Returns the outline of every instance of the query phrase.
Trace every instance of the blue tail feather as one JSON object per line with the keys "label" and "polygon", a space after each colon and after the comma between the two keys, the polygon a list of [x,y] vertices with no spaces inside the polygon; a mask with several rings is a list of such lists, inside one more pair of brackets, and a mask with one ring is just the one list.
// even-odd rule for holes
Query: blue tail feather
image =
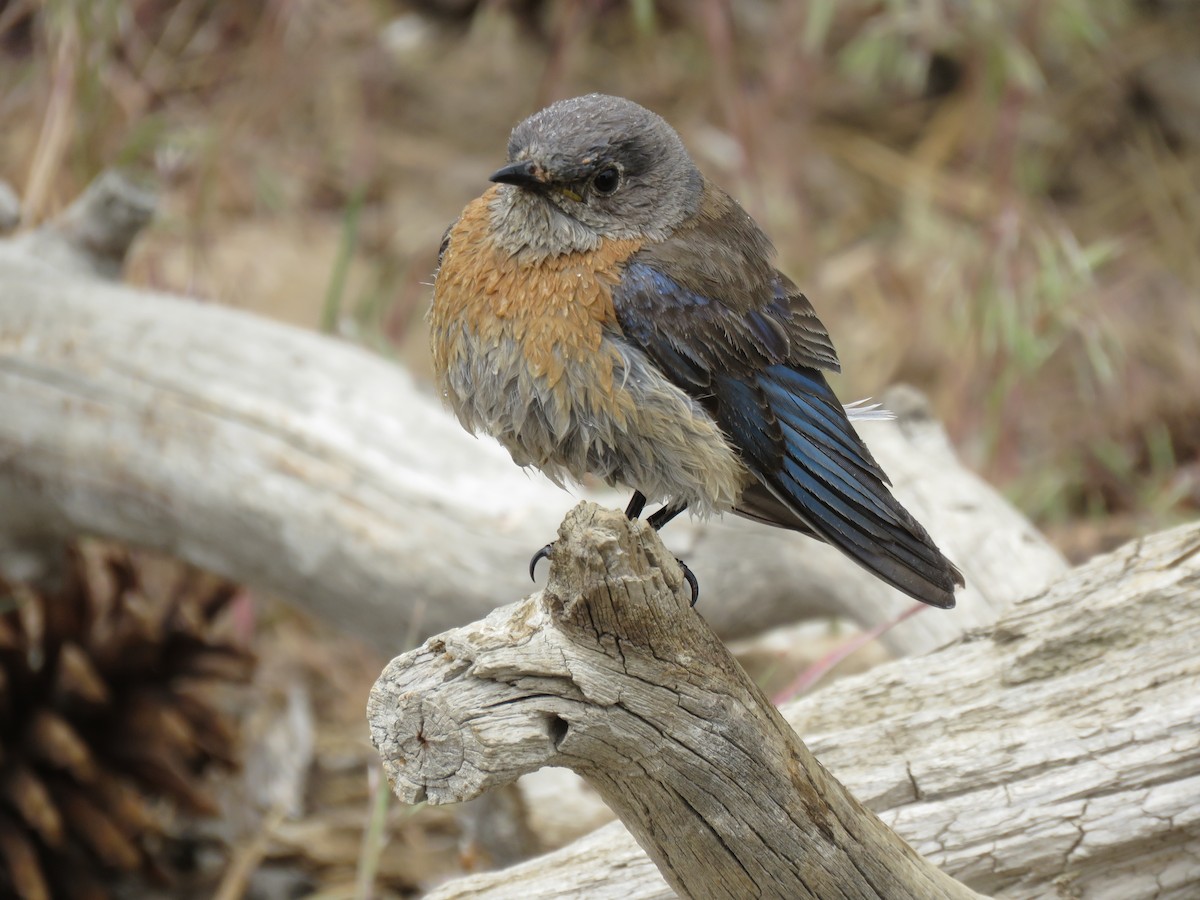
{"label": "blue tail feather", "polygon": [[797,429],[788,420],[783,420],[785,441],[789,447],[795,447],[808,442],[806,461],[816,475],[820,477],[832,488],[847,496],[861,506],[869,507],[878,516],[890,523],[900,524],[895,511],[877,491],[873,490],[844,465],[832,457],[828,451],[819,444],[812,433],[803,428]]}
{"label": "blue tail feather", "polygon": [[[952,607],[955,584],[961,584],[961,575],[938,550],[924,530],[892,495],[884,474],[854,430],[821,373],[775,365],[747,378],[715,378],[722,422],[747,465],[794,519],[777,523],[815,533],[888,582],[915,597],[938,606]],[[761,519],[761,510],[751,514]]]}

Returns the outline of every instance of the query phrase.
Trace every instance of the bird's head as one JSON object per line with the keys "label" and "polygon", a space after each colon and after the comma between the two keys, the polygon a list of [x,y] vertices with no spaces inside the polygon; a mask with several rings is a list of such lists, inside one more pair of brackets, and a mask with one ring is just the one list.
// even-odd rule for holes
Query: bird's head
{"label": "bird's head", "polygon": [[663,239],[698,209],[703,181],[677,133],[660,116],[628,100],[599,93],[557,102],[519,123],[513,131],[508,146],[508,162],[489,179],[504,185],[492,207],[499,239],[513,252],[529,250],[544,256],[595,248],[603,238]]}

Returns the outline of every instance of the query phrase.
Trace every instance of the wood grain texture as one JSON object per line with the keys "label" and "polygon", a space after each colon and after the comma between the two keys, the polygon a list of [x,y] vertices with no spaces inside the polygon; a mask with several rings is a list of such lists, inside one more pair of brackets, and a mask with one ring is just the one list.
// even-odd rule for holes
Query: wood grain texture
{"label": "wood grain texture", "polygon": [[[1190,900],[1200,892],[1200,660],[1194,638],[1200,631],[1200,522],[1135,542],[1063,576],[1047,590],[1018,602],[996,625],[925,657],[901,660],[840,681],[785,707],[784,715],[830,772],[929,860],[978,891],[1004,898],[1050,897]],[[546,899],[582,890],[600,900],[641,900],[674,896],[666,882],[653,880],[653,864],[618,822],[560,850],[506,870],[454,880],[429,894],[431,900]]]}
{"label": "wood grain texture", "polygon": [[496,612],[480,623],[442,635],[390,663],[373,690],[367,710],[373,736],[396,792],[407,802],[468,800],[542,765],[564,765],[581,773],[615,810],[673,888],[684,896],[714,898],[970,897],[975,895],[920,858],[829,776],[688,603],[681,570],[648,525],[628,522],[621,513],[585,503],[566,516],[551,558],[551,577],[545,592]]}

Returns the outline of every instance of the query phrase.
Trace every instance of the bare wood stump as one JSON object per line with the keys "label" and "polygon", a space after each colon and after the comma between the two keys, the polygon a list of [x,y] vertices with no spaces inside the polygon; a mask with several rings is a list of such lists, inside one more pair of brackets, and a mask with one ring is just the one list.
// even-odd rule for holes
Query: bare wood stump
{"label": "bare wood stump", "polygon": [[[899,660],[835,682],[784,707],[783,714],[835,776],[928,859],[979,891],[1013,900],[1065,897],[1093,900],[1192,900],[1200,895],[1200,654],[1200,521],[1135,541],[1062,577],[1046,591],[1019,602],[995,626],[924,657]],[[675,895],[618,822],[559,850],[503,870],[458,878],[431,891],[430,900],[554,900],[562,896],[587,896],[596,900],[664,900]]]}
{"label": "bare wood stump", "polygon": [[585,502],[565,519],[551,558],[551,577],[545,592],[498,610],[479,623],[442,634],[389,664],[371,694],[368,711],[373,736],[396,792],[405,802],[452,802],[470,799],[544,765],[572,767],[593,785],[635,836],[673,888],[683,896],[745,898],[977,897],[923,859],[830,777],[696,612],[688,607],[681,570],[649,527]]}

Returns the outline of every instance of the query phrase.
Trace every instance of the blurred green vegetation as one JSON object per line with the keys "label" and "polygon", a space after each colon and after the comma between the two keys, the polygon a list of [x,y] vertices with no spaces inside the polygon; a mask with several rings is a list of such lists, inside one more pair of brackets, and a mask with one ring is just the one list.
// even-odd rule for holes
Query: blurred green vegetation
{"label": "blurred green vegetation", "polygon": [[440,233],[499,160],[511,124],[550,100],[595,89],[621,93],[660,111],[680,129],[701,166],[734,193],[772,234],[784,268],[804,286],[836,338],[847,371],[839,386],[849,398],[904,379],[928,391],[963,456],[1079,557],[1137,532],[1195,514],[1200,497],[1200,6],[1186,0],[744,0],[615,0],[236,3],[231,0],[6,0],[0,7],[0,171],[24,196],[27,225],[62,207],[102,168],[120,163],[151,172],[164,187],[164,214],[139,245],[131,279],[213,298],[340,334],[426,370],[422,317]]}

